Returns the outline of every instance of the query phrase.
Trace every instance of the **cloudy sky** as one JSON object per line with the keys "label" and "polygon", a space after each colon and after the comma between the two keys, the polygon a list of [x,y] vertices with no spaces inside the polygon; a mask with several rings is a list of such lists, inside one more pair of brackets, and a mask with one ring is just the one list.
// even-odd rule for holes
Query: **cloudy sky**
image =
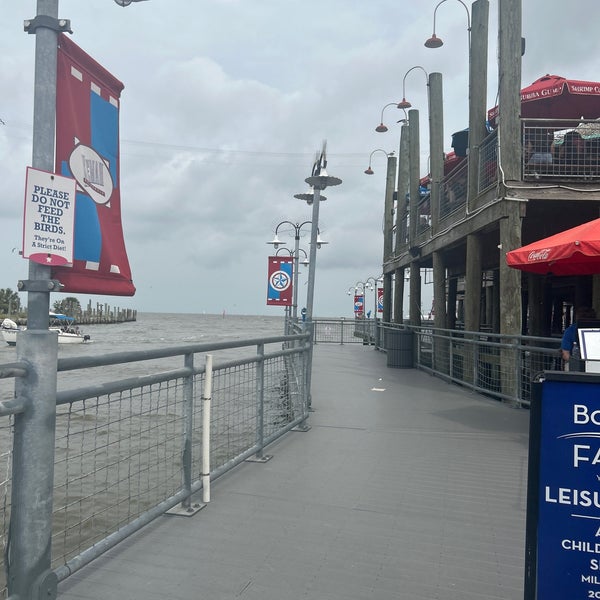
{"label": "cloudy sky", "polygon": [[[402,113],[392,106],[383,113],[389,132],[375,133],[384,104],[401,99],[403,75],[415,64],[443,74],[446,148],[450,151],[451,133],[468,125],[468,60],[467,13],[457,0],[444,3],[437,11],[436,33],[445,40],[442,49],[430,50],[422,44],[431,34],[435,1],[365,0],[152,0],[122,8],[110,0],[60,0],[59,17],[71,19],[74,41],[126,84],[121,97],[121,191],[124,235],[137,292],[133,298],[78,296],[83,303],[100,301],[141,311],[256,314],[277,314],[283,309],[266,306],[267,244],[281,220],[301,223],[311,219],[310,207],[292,196],[308,190],[304,180],[324,139],[328,144],[328,172],[344,182],[324,192],[328,199],[320,205],[320,232],[329,243],[318,252],[314,312],[315,316],[352,316],[352,301],[347,289],[381,272],[383,205],[386,159],[380,151],[372,156],[373,177],[364,175],[372,150],[397,151]],[[16,288],[17,281],[27,277],[27,263],[20,256],[25,168],[31,164],[32,101],[35,38],[23,32],[23,20],[36,16],[35,0],[2,0],[2,34],[0,38],[0,219],[0,287]],[[600,39],[596,30],[600,8],[597,0],[562,2],[523,0],[523,36],[528,40],[522,75],[523,87],[548,72],[576,79],[600,80]],[[427,164],[427,113],[425,76],[418,68],[406,78],[406,96],[421,113],[423,175]],[[495,105],[498,76],[496,53],[498,0],[490,0],[488,106]],[[299,306],[305,305],[307,270],[300,270]],[[281,226],[280,235],[293,248],[293,233]],[[309,226],[303,227],[301,247],[308,252]],[[423,310],[428,313],[431,295],[426,289]]]}

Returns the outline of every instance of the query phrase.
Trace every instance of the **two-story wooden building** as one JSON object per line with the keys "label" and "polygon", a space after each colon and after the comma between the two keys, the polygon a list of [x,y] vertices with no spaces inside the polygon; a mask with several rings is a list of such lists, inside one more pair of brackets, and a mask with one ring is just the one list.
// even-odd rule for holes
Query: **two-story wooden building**
{"label": "two-story wooden building", "polygon": [[[600,316],[600,275],[562,277],[524,273],[506,266],[505,252],[600,216],[600,122],[600,85],[576,85],[587,82],[570,82],[546,76],[534,84],[545,91],[537,96],[520,93],[520,64],[522,49],[519,1],[517,11],[510,11],[511,0],[503,0],[505,15],[500,12],[499,65],[502,75],[499,88],[499,106],[488,114],[485,102],[487,52],[472,41],[470,67],[470,100],[468,151],[444,164],[442,109],[442,75],[434,72],[429,75],[430,184],[429,193],[419,193],[419,111],[409,110],[408,124],[402,127],[397,179],[386,192],[383,270],[384,274],[384,320],[403,322],[403,301],[407,292],[410,299],[408,321],[415,326],[421,322],[421,275],[424,269],[433,269],[435,327],[490,332],[512,335],[559,335],[571,318],[573,306],[593,306]],[[477,0],[473,4],[473,27],[487,26],[487,1]],[[394,157],[388,157],[388,174],[396,171]],[[394,204],[393,184],[397,190]]]}

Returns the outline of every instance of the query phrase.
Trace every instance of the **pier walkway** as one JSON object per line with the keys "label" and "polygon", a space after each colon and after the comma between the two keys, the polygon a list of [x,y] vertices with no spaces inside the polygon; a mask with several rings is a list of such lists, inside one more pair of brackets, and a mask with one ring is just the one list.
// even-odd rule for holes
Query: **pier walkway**
{"label": "pier walkway", "polygon": [[211,503],[194,517],[164,516],[60,584],[59,600],[123,598],[129,600],[434,600],[521,600],[523,585],[527,458],[529,413],[486,398],[416,370],[386,368],[386,355],[360,345],[317,345],[314,352],[313,393],[309,432],[291,432],[269,448],[270,462],[245,464],[213,482]]}

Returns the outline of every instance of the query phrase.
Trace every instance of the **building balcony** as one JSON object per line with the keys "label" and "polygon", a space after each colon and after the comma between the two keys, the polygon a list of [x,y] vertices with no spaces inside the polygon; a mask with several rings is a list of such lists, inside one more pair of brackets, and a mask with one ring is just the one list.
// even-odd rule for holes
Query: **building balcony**
{"label": "building balcony", "polygon": [[[534,201],[570,202],[574,201],[600,201],[600,120],[566,120],[522,119],[521,181],[509,182],[519,188],[518,196]],[[497,204],[505,192],[501,192],[498,185],[501,175],[502,152],[511,152],[510,148],[499,148],[497,131],[490,133],[479,147],[474,149],[474,158],[477,162],[476,174],[477,180],[470,186],[468,178],[470,156],[462,158],[453,157],[438,188],[438,201],[432,198],[430,191],[422,187],[418,204],[417,214],[416,241],[409,240],[410,225],[409,205],[400,206],[396,228],[400,235],[395,245],[397,257],[406,253],[411,246],[427,244],[434,234],[458,227],[475,211],[483,211],[488,207]],[[437,210],[438,224],[437,232],[432,229],[436,215],[432,212]],[[474,198],[467,204],[470,187]]]}

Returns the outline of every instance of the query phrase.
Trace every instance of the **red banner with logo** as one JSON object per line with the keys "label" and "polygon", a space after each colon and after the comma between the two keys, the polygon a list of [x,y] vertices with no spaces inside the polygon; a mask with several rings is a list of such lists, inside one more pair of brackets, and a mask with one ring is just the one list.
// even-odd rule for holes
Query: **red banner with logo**
{"label": "red banner with logo", "polygon": [[364,316],[364,295],[359,295],[355,294],[354,299],[354,311],[355,317],[360,317]]}
{"label": "red banner with logo", "polygon": [[268,282],[267,305],[286,306],[292,306],[293,302],[293,257],[270,256],[268,259]]}
{"label": "red banner with logo", "polygon": [[52,276],[63,284],[62,292],[133,296],[135,292],[123,237],[121,214],[119,150],[119,118],[120,94],[124,85],[65,35],[60,34],[57,67],[56,144],[56,173],[76,179],[76,193],[73,260],[72,265],[52,268]]}
{"label": "red banner with logo", "polygon": [[377,288],[377,312],[379,313],[383,313],[384,303],[384,289],[382,288]]}

